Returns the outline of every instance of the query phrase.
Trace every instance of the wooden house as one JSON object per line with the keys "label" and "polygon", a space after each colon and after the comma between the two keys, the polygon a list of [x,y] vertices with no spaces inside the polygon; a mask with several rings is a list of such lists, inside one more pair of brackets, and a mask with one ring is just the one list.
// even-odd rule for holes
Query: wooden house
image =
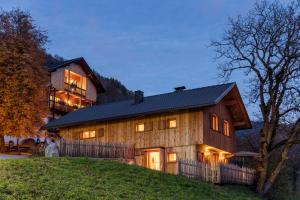
{"label": "wooden house", "polygon": [[73,140],[94,141],[116,143],[124,143],[134,145],[135,149],[135,163],[141,166],[174,174],[178,173],[178,167],[177,163],[178,159],[198,160],[204,162],[216,163],[219,162],[227,162],[226,158],[235,152],[235,130],[251,128],[251,123],[237,87],[235,83],[229,83],[227,84],[217,85],[188,90],[183,87],[176,88],[174,92],[146,97],[145,98],[142,91],[136,91],[134,99],[89,107],[70,113],[59,119],[49,123],[46,127],[59,129],[62,137],[66,140]]}
{"label": "wooden house", "polygon": [[75,59],[67,60],[59,64],[47,67],[50,77],[49,107],[51,112],[51,118],[57,118],[69,112],[85,107],[89,106],[95,103],[98,93],[103,93],[104,89],[100,81],[96,76],[84,59],[85,58],[80,57]]}

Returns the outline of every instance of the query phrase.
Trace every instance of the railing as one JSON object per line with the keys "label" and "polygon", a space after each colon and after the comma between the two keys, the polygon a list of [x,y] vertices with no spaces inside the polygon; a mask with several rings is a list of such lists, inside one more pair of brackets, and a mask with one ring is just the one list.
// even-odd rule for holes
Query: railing
{"label": "railing", "polygon": [[203,181],[214,183],[231,183],[251,185],[255,182],[255,175],[256,171],[253,169],[238,166],[230,164],[214,164],[204,163],[196,161],[190,160],[179,160],[178,165],[179,175],[185,176],[189,178],[197,179]]}
{"label": "railing", "polygon": [[75,85],[64,82],[64,89],[67,91],[76,95],[83,96],[81,97],[86,97],[86,90],[83,89],[78,87],[79,86]]}
{"label": "railing", "polygon": [[130,145],[125,144],[109,143],[101,143],[94,141],[72,140],[64,141],[66,140],[61,140],[60,145],[60,155],[63,156],[79,157],[82,156],[97,158],[101,158],[120,159],[118,158],[125,159],[134,159],[134,147]]}
{"label": "railing", "polygon": [[77,109],[77,107],[73,107],[66,104],[67,103],[56,101],[58,102],[56,102],[52,100],[51,99],[49,103],[51,104],[49,105],[51,109],[52,108],[62,111],[67,112],[73,111],[73,110]]}

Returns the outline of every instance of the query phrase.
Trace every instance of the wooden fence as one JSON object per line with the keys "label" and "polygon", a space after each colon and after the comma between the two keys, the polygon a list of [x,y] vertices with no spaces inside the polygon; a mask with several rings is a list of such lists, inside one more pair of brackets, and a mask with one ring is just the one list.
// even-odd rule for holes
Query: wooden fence
{"label": "wooden fence", "polygon": [[66,141],[62,140],[61,142],[60,140],[60,155],[63,156],[79,157],[82,156],[97,158],[122,159],[133,159],[134,157],[134,147],[126,144],[108,143],[102,143],[91,141]]}
{"label": "wooden fence", "polygon": [[179,175],[185,176],[190,178],[194,178],[203,181],[215,183],[224,183],[243,184],[252,185],[255,180],[255,170],[250,168],[242,167],[230,164],[214,164],[204,163],[196,161],[190,160],[179,160],[178,165]]}

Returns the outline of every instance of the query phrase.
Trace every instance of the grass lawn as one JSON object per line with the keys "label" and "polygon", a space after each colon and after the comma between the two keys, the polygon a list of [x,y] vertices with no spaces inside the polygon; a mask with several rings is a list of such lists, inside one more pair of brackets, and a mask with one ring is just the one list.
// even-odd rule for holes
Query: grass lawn
{"label": "grass lawn", "polygon": [[25,158],[27,159],[5,160],[0,160],[0,199],[23,199],[49,199],[53,200],[64,199],[163,199],[199,199],[204,200],[208,199],[219,200],[242,200],[247,199],[251,200],[260,199],[258,196],[245,187],[237,186],[218,186],[187,179],[187,178],[175,176],[153,171],[135,166],[131,166],[118,163],[114,161],[102,161],[85,158],[62,158],[58,159],[36,158]]}

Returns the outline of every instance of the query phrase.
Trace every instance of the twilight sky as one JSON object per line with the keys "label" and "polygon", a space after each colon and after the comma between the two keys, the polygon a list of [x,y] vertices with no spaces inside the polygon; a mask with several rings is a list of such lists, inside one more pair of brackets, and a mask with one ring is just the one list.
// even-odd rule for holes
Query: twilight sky
{"label": "twilight sky", "polygon": [[[253,0],[140,0],[53,0],[49,1],[33,0],[0,0],[0,8],[7,10],[14,8],[20,8],[30,12],[35,21],[43,30],[47,30],[50,41],[48,45],[48,52],[59,55],[67,59],[83,56],[92,68],[96,69],[102,75],[116,78],[132,90],[142,89],[146,96],[154,94],[172,91],[174,87],[184,85],[188,88],[194,88],[223,82],[217,77],[218,72],[216,68],[217,63],[213,60],[215,53],[209,46],[210,40],[220,38],[227,25],[228,17],[235,17],[248,11],[253,6]],[[243,76],[234,76],[231,81],[237,81],[241,94],[245,94],[247,87]],[[246,105],[251,116],[255,108],[251,105]],[[247,98],[243,100],[247,103]]]}

